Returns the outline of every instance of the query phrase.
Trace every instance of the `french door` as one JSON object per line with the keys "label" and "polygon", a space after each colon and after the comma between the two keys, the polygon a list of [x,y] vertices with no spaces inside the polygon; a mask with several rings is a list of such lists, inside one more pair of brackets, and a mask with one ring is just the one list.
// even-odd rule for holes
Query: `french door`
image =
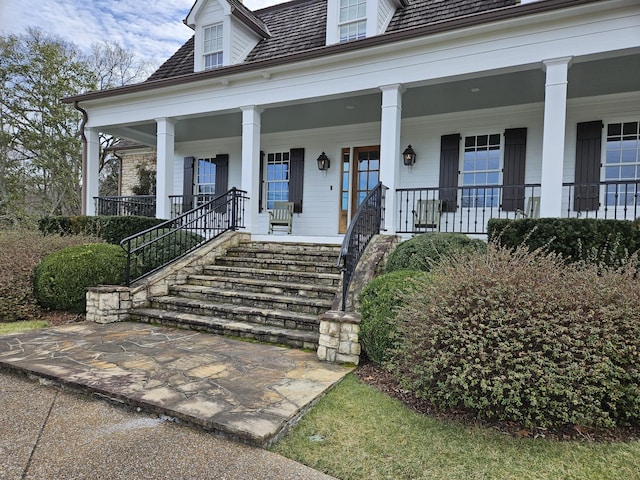
{"label": "french door", "polygon": [[339,220],[339,233],[346,233],[349,221],[367,195],[379,183],[380,161],[380,146],[367,146],[367,147],[342,148],[341,160],[342,160]]}

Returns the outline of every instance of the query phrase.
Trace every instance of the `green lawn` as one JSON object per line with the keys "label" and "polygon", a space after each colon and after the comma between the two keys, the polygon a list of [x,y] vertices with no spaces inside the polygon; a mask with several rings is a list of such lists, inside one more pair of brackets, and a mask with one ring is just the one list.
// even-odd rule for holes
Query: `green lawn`
{"label": "green lawn", "polygon": [[640,442],[616,443],[558,442],[541,439],[521,439],[489,429],[450,425],[415,412],[360,381],[354,374],[350,374],[318,403],[285,438],[273,447],[274,451],[343,480],[358,479],[553,479],[640,480]]}
{"label": "green lawn", "polygon": [[7,334],[11,334],[24,331],[47,327],[49,324],[45,321],[17,321],[19,322],[0,323],[0,335]]}

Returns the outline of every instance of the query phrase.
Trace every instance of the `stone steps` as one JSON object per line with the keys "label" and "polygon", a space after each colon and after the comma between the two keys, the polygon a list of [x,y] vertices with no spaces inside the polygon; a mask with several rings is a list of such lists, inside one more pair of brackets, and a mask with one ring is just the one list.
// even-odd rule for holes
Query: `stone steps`
{"label": "stone steps", "polygon": [[167,295],[150,298],[148,307],[136,309],[131,312],[131,318],[143,322],[160,324],[173,327],[182,325],[188,328],[302,348],[317,349],[319,334],[319,315],[330,310],[339,287],[341,275],[335,265],[339,254],[339,247],[334,245],[294,244],[271,242],[247,242],[228,250],[225,255],[216,259],[215,264],[203,267],[202,272],[188,276],[185,283],[171,286]]}
{"label": "stone steps", "polygon": [[308,313],[318,315],[330,309],[332,304],[332,299],[311,298],[303,296],[281,295],[243,291],[226,290],[210,287],[198,285],[187,284],[174,286],[169,289],[170,294],[194,299],[218,303],[240,304],[244,305],[249,304],[254,307],[275,310],[284,310],[302,313]]}
{"label": "stone steps", "polygon": [[132,320],[147,323],[158,324],[170,327],[189,328],[195,330],[222,335],[257,340],[268,343],[281,344],[297,348],[316,349],[319,336],[317,332],[282,328],[270,325],[259,325],[251,323],[176,311],[147,308],[135,310]]}
{"label": "stone steps", "polygon": [[319,284],[309,285],[300,283],[281,281],[276,278],[267,281],[261,279],[225,276],[223,275],[191,275],[189,278],[189,285],[195,285],[223,290],[227,290],[268,294],[275,295],[286,295],[310,298],[317,298],[333,300],[336,293],[337,281],[335,285],[327,285]]}

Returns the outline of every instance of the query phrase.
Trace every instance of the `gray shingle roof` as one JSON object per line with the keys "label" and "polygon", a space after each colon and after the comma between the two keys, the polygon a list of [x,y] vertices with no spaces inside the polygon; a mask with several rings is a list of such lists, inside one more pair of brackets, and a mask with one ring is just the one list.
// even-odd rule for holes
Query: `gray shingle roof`
{"label": "gray shingle roof", "polygon": [[[235,0],[231,0],[242,14],[254,18],[250,20],[256,25],[265,26],[271,36],[262,40],[249,54],[245,62],[252,62],[281,57],[325,46],[327,0],[295,0],[252,12]],[[469,15],[514,5],[517,0],[406,0],[407,6],[397,10],[386,31],[387,33],[410,29]],[[169,59],[150,76],[146,81],[165,79],[193,73],[194,57],[194,38],[192,37]]]}

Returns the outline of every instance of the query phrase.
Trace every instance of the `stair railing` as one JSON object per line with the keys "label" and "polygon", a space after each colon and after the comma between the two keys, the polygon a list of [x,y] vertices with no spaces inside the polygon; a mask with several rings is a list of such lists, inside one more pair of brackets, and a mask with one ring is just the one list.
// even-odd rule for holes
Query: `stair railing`
{"label": "stair railing", "polygon": [[380,182],[367,195],[356,211],[345,235],[337,262],[337,267],[342,269],[343,274],[342,291],[342,311],[345,311],[349,287],[357,265],[363,253],[373,236],[384,230],[384,215],[385,193],[388,188]]}
{"label": "stair railing", "polygon": [[198,207],[186,212],[179,216],[124,239],[119,243],[127,255],[125,277],[127,285],[147,276],[205,244],[227,231],[244,228],[244,220],[245,204],[248,199],[245,192],[234,188],[227,192],[214,198]]}

